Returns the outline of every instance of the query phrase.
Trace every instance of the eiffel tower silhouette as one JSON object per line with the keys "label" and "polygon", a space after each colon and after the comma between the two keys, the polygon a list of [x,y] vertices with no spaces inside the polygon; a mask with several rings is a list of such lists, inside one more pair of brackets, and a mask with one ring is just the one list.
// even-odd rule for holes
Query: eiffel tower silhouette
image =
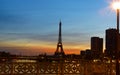
{"label": "eiffel tower silhouette", "polygon": [[62,24],[60,20],[59,25],[59,34],[58,39],[57,48],[55,52],[55,56],[64,56],[65,54],[63,49],[62,40],[62,32],[61,34],[62,28],[61,29]]}

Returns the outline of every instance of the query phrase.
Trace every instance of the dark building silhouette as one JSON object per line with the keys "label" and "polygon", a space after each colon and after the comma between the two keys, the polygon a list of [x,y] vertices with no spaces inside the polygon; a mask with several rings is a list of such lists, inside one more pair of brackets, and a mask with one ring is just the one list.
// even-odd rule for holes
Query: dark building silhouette
{"label": "dark building silhouette", "polygon": [[91,60],[93,59],[93,55],[91,50],[87,49],[85,50],[84,50],[80,52],[82,54],[80,54],[82,58],[82,59]]}
{"label": "dark building silhouette", "polygon": [[2,51],[4,52],[0,52],[0,57],[10,57],[11,54],[8,52],[6,52]]}
{"label": "dark building silhouette", "polygon": [[60,20],[59,27],[59,34],[58,39],[57,48],[55,52],[55,56],[64,56],[65,54],[63,49],[62,40],[62,26],[61,28],[62,24]]}
{"label": "dark building silhouette", "polygon": [[[119,36],[117,35],[117,29],[108,29],[106,30],[106,49],[105,52],[107,56],[110,56],[110,57],[115,57],[115,55],[116,53],[115,52],[117,50],[117,43],[119,43],[117,42],[118,41],[117,36],[120,39]],[[118,44],[118,47],[120,47],[120,45]],[[119,49],[120,49],[120,48]]]}
{"label": "dark building silhouette", "polygon": [[91,37],[91,50],[94,55],[95,58],[98,58],[102,55],[103,51],[103,38],[95,37]]}

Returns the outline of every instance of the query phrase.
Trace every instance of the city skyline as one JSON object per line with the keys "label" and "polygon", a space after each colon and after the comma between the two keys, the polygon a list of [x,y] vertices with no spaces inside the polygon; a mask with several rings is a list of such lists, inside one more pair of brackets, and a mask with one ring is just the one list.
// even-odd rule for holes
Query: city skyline
{"label": "city skyline", "polygon": [[[105,38],[105,34],[105,30],[109,28],[116,28],[116,12],[111,10],[109,6],[110,2],[112,2],[112,0],[103,0],[97,1],[93,0],[87,1],[81,0],[72,1],[74,0],[50,0],[52,1],[46,0],[35,0],[37,1],[29,0],[19,0],[21,1],[13,0],[12,1],[6,0],[7,1],[1,0],[0,3],[0,10],[3,12],[0,12],[0,51],[8,51],[14,53],[21,54],[25,54],[29,55],[33,54],[42,54],[40,53],[54,54],[55,50],[56,50],[56,46],[58,39],[58,27],[60,19],[62,22],[62,26],[63,44],[64,50],[66,54],[72,53],[76,54],[80,54],[80,50],[90,49],[90,38],[94,36],[99,36],[97,37]],[[104,43],[105,41],[105,39],[104,38]]]}

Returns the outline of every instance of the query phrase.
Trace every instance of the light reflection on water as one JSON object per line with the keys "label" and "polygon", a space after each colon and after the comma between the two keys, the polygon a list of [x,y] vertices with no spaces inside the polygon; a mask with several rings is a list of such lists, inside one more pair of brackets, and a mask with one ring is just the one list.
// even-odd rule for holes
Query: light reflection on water
{"label": "light reflection on water", "polygon": [[14,62],[22,62],[20,63],[25,62],[38,62],[35,60],[30,60],[26,59],[28,60],[24,59],[19,59],[11,61]]}

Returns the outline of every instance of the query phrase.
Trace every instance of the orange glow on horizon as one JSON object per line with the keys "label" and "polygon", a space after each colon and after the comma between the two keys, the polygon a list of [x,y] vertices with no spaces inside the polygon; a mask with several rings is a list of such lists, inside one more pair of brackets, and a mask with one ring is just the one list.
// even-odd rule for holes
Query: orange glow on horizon
{"label": "orange glow on horizon", "polygon": [[[37,54],[36,55],[40,54],[44,54],[45,53],[49,55],[55,54],[54,53],[56,50],[56,46],[57,48],[56,44],[52,43],[54,44],[52,44],[48,42],[44,42],[36,43],[37,42],[25,43],[23,42],[22,44],[20,41],[20,43],[17,41],[13,42],[12,40],[12,42],[11,41],[7,42],[0,43],[0,49],[9,50],[9,52],[15,50],[17,54],[18,51],[18,54],[21,53],[29,55],[35,54],[33,55]],[[80,50],[82,50],[89,49],[89,45],[88,44],[80,45],[65,44],[63,44],[63,46],[65,54],[80,54]]]}

